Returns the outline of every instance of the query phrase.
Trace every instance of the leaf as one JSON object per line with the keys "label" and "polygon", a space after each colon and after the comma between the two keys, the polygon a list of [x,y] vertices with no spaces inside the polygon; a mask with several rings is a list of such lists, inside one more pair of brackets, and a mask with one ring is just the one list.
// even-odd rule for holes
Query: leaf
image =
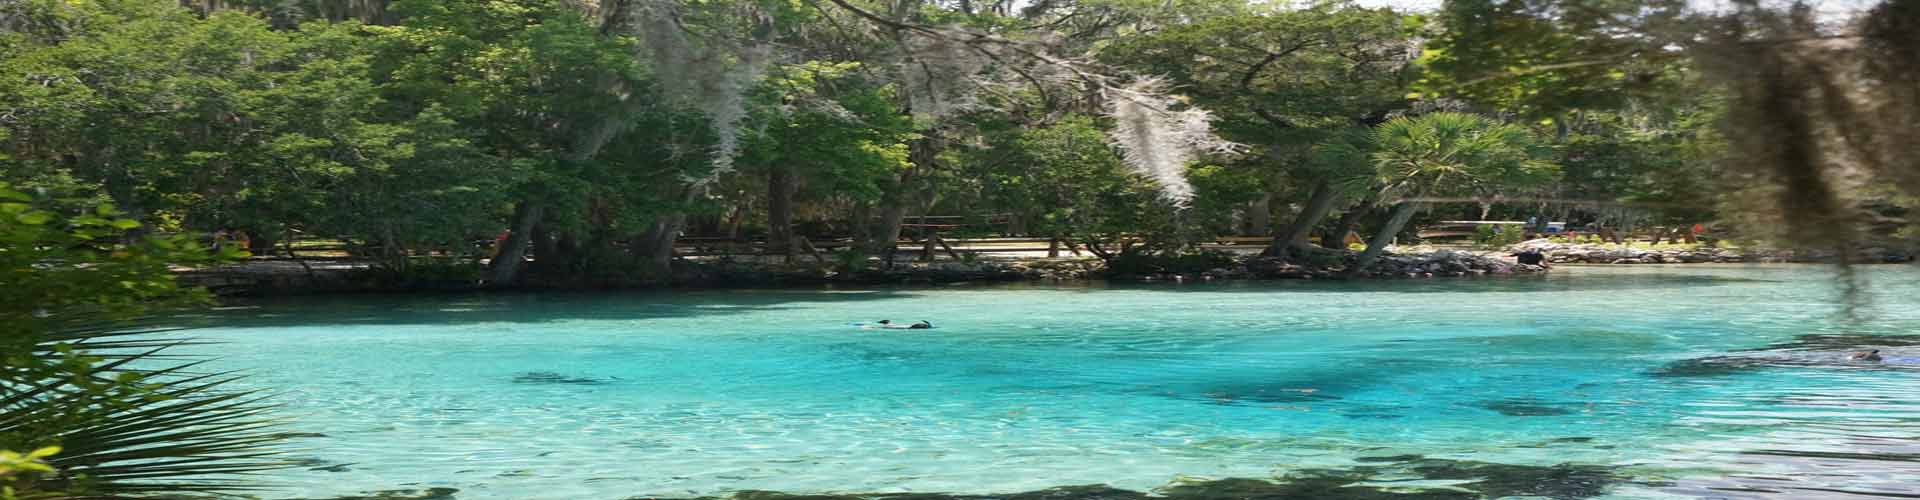
{"label": "leaf", "polygon": [[112,227],[117,229],[128,230],[138,228],[142,225],[139,221],[131,219],[116,219],[111,222]]}
{"label": "leaf", "polygon": [[15,219],[18,222],[27,225],[40,225],[44,224],[51,219],[51,214],[43,211],[31,211],[17,215]]}

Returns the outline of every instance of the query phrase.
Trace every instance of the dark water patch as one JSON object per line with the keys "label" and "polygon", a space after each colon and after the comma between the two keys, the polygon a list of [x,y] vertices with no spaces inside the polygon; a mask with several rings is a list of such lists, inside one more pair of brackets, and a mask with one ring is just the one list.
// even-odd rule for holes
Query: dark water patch
{"label": "dark water patch", "polygon": [[1485,400],[1477,402],[1473,405],[1481,408],[1491,410],[1507,416],[1559,416],[1577,413],[1568,407],[1573,404],[1567,403],[1548,402],[1532,398],[1507,398],[1495,400]]}
{"label": "dark water patch", "polygon": [[350,466],[355,465],[355,463],[345,463],[341,464],[336,464],[318,467],[314,467],[307,469],[314,471],[333,472],[337,473],[344,472],[350,472],[353,470]]}
{"label": "dark water patch", "polygon": [[453,488],[435,487],[423,489],[405,489],[370,491],[364,492],[358,495],[335,497],[323,499],[286,499],[290,500],[457,500],[455,494],[460,490]]}
{"label": "dark water patch", "polygon": [[1651,371],[1650,375],[1657,377],[1709,377],[1735,375],[1752,372],[1770,366],[1768,359],[1755,357],[1719,356],[1706,357],[1674,361]]}
{"label": "dark water patch", "polygon": [[1789,489],[1803,491],[1812,491],[1832,493],[1839,493],[1853,496],[1862,497],[1903,498],[1920,498],[1920,493],[1904,492],[1872,491],[1868,491],[1834,488],[1802,487],[1786,487]]}
{"label": "dark water patch", "polygon": [[[1156,499],[1189,500],[1309,499],[1318,500],[1460,500],[1511,497],[1527,497],[1573,500],[1597,497],[1625,479],[1606,466],[1574,465],[1533,466],[1425,458],[1417,454],[1360,459],[1370,464],[1342,469],[1319,469],[1294,472],[1275,480],[1236,478],[1213,480],[1185,480],[1146,492],[1119,489],[1101,485],[1069,486],[1017,493],[970,495],[935,493],[885,494],[795,494],[767,491],[741,491],[726,497],[700,497],[694,500],[1140,500]],[[1422,480],[1448,480],[1454,483],[1445,487],[1423,487],[1410,482]],[[650,496],[635,496],[627,500],[669,500]]]}
{"label": "dark water patch", "polygon": [[1882,352],[1882,356],[1890,361],[1882,362],[1848,360],[1849,351],[1785,351],[1762,355],[1719,355],[1675,361],[1653,370],[1649,374],[1656,377],[1711,377],[1744,374],[1772,368],[1882,369],[1903,369],[1920,368],[1920,364],[1907,362],[1908,358],[1898,354]]}
{"label": "dark water patch", "polygon": [[606,379],[570,376],[548,371],[535,371],[533,372],[524,372],[516,374],[513,379],[513,383],[530,384],[552,384],[575,385],[599,385],[607,383]]}
{"label": "dark water patch", "polygon": [[1920,463],[1920,454],[1884,453],[1863,453],[1769,449],[1759,450],[1743,451],[1742,454],[1806,458],[1883,461]]}
{"label": "dark water patch", "polygon": [[1316,388],[1246,386],[1244,387],[1223,388],[1205,392],[1201,395],[1204,399],[1215,404],[1228,405],[1260,405],[1314,403],[1341,400],[1339,396],[1320,393]]}
{"label": "dark water patch", "polygon": [[[1779,367],[1830,367],[1865,368],[1882,367],[1897,368],[1913,366],[1920,367],[1907,362],[1909,354],[1900,351],[1920,346],[1920,335],[1881,335],[1847,333],[1843,334],[1805,334],[1797,336],[1792,340],[1773,343],[1763,347],[1733,351],[1750,354],[1718,355],[1675,361],[1651,372],[1656,377],[1699,377],[1732,375]],[[1879,355],[1886,361],[1865,361],[1848,359],[1852,352],[1879,349]]]}
{"label": "dark water patch", "polygon": [[1594,329],[1571,329],[1567,330],[1548,330],[1535,333],[1487,336],[1451,337],[1434,342],[1444,344],[1469,344],[1477,347],[1490,348],[1492,352],[1510,353],[1519,352],[1570,353],[1617,352],[1644,352],[1658,349],[1663,338],[1652,333]]}
{"label": "dark water patch", "polygon": [[1395,463],[1400,463],[1420,460],[1426,458],[1422,455],[1414,454],[1408,454],[1406,455],[1400,455],[1376,457],[1360,457],[1353,459],[1357,462],[1366,463],[1378,463],[1382,462]]}
{"label": "dark water patch", "polygon": [[1820,350],[1825,351],[1848,350],[1881,347],[1920,347],[1920,335],[1882,335],[1850,333],[1840,334],[1807,334],[1796,336],[1793,340],[1772,344],[1766,347],[1753,350]]}
{"label": "dark water patch", "polygon": [[1557,499],[1580,499],[1603,495],[1609,486],[1621,480],[1607,466],[1564,464],[1543,467],[1479,462],[1438,460],[1424,460],[1414,464],[1411,470],[1429,479],[1474,479],[1475,481],[1461,485],[1492,498],[1519,496],[1536,496]]}

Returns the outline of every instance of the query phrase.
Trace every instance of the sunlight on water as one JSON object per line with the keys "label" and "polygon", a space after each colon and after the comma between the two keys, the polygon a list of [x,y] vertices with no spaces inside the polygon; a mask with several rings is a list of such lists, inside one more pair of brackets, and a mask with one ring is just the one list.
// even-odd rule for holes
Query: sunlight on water
{"label": "sunlight on water", "polygon": [[[1182,477],[1300,477],[1330,470],[1365,470],[1392,488],[1446,488],[1462,481],[1417,472],[1436,462],[1605,468],[1616,481],[1542,496],[1637,498],[1802,498],[1920,493],[1920,316],[1914,268],[1872,269],[1874,307],[1862,325],[1837,322],[1828,271],[1814,267],[1573,268],[1549,278],[1085,287],[953,287],[867,291],[741,291],[303,299],[232,311],[196,335],[225,343],[192,348],[255,375],[245,383],[274,390],[298,432],[302,466],[273,478],[286,486],[274,496],[326,497],[400,488],[457,487],[459,499],[553,499],[715,495],[733,491],[1009,493],[1082,483],[1146,490]],[[931,320],[941,328],[928,331],[859,331],[850,322]],[[1842,354],[1861,345],[1882,348],[1888,364],[1846,363]]]}

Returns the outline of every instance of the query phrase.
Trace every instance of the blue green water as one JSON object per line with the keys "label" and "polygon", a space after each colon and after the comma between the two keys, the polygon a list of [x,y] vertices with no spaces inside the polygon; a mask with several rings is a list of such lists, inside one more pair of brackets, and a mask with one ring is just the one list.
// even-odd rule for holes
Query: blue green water
{"label": "blue green water", "polygon": [[[1859,321],[1840,321],[1830,271],[1815,266],[1574,268],[1543,278],[1074,287],[956,286],[920,289],[353,297],[272,302],[222,311],[220,325],[194,335],[223,342],[190,350],[219,356],[218,367],[250,369],[249,385],[272,389],[295,430],[320,434],[297,442],[304,466],[272,475],[284,497],[324,497],[398,488],[457,487],[459,499],[596,499],[723,494],[733,491],[1006,493],[1085,483],[1144,490],[1181,478],[1274,478],[1420,457],[1517,465],[1596,464],[1626,479],[1604,487],[1608,498],[1803,498],[1920,495],[1920,365],[1847,363],[1842,353],[1856,346],[1878,346],[1889,359],[1920,355],[1920,269],[1874,267]],[[936,330],[859,331],[848,322],[933,320]],[[1450,480],[1388,474],[1372,482],[1393,487],[1446,488]]]}

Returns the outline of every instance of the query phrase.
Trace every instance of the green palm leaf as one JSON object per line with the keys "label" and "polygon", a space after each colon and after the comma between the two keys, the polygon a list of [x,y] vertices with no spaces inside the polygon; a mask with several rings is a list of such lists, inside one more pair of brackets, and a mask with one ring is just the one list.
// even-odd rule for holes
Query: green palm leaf
{"label": "green palm leaf", "polygon": [[61,452],[43,460],[57,472],[39,477],[35,490],[67,492],[73,498],[126,498],[158,492],[227,493],[261,488],[251,475],[289,465],[278,457],[278,447],[288,436],[268,413],[274,407],[257,391],[228,389],[238,376],[230,372],[196,373],[202,363],[164,354],[167,349],[196,342],[165,335],[178,329],[110,330],[105,325],[61,331],[36,346],[36,355],[52,360],[78,350],[100,360],[86,379],[58,376],[0,389],[0,433],[25,432],[61,446]]}

